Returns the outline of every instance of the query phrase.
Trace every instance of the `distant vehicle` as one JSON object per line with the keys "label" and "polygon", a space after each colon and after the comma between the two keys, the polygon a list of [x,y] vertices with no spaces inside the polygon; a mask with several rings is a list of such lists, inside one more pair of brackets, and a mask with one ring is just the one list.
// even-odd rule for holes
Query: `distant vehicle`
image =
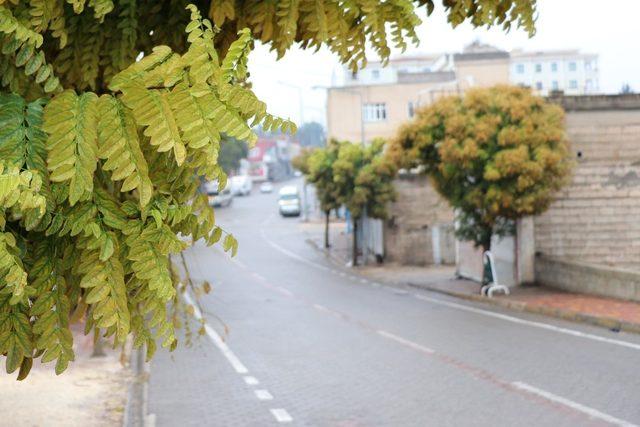
{"label": "distant vehicle", "polygon": [[294,172],[294,177],[300,177],[302,176],[302,172],[301,172],[297,170],[295,171]]}
{"label": "distant vehicle", "polygon": [[263,193],[271,193],[273,190],[273,185],[269,182],[265,182],[260,185],[260,192]]}
{"label": "distant vehicle", "polygon": [[246,196],[250,194],[252,189],[252,178],[247,175],[241,175],[239,176],[235,176],[231,178],[230,183],[231,191],[234,196],[238,195],[242,196]]}
{"label": "distant vehicle", "polygon": [[204,184],[204,189],[208,197],[209,204],[215,207],[218,206],[229,206],[232,202],[233,196],[228,184],[222,191],[219,191],[219,185],[218,181],[211,181]]}
{"label": "distant vehicle", "polygon": [[279,207],[279,211],[282,216],[299,216],[301,213],[301,203],[299,193],[297,187],[293,186],[285,186],[280,189],[279,194],[279,198],[278,203]]}

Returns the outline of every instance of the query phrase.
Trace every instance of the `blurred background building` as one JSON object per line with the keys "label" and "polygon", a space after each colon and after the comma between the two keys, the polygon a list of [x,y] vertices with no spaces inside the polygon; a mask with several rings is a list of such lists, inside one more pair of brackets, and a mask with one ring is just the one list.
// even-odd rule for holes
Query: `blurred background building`
{"label": "blurred background building", "polygon": [[327,88],[327,125],[329,137],[357,142],[368,142],[377,137],[392,137],[400,124],[411,118],[419,106],[429,104],[440,96],[460,93],[471,87],[484,87],[502,83],[528,86],[541,95],[546,96],[552,91],[562,91],[570,95],[594,94],[599,92],[598,56],[594,54],[584,54],[575,50],[527,52],[519,50],[510,52],[476,41],[464,47],[463,52],[415,56],[402,56],[392,59],[385,68],[381,62],[370,62],[365,69],[355,72],[346,67],[342,68],[344,84]]}

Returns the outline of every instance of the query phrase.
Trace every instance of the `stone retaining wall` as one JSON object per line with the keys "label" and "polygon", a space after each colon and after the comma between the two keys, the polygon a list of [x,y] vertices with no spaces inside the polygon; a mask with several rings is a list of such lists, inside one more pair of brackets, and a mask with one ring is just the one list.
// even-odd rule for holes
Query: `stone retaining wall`
{"label": "stone retaining wall", "polygon": [[636,301],[640,301],[640,272],[611,267],[601,266],[537,255],[535,265],[536,280],[539,284],[571,292],[584,293],[618,298]]}

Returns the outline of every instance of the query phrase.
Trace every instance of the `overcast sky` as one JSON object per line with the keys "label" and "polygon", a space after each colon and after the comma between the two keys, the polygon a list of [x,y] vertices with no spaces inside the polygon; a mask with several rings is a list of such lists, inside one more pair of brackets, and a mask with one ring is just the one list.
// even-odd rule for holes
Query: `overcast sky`
{"label": "overcast sky", "polygon": [[[624,83],[629,83],[635,91],[640,91],[640,0],[554,0],[538,0],[537,34],[530,39],[524,31],[514,30],[507,34],[497,28],[489,29],[474,29],[469,24],[452,29],[447,23],[441,6],[431,17],[426,18],[423,8],[418,11],[423,23],[418,32],[421,42],[417,48],[411,48],[408,53],[431,53],[460,51],[467,44],[477,39],[507,50],[522,48],[527,50],[564,49],[578,49],[586,53],[595,53],[599,55],[600,78],[600,90],[609,93],[617,93]],[[304,109],[303,116],[304,121],[325,121],[325,91],[312,87],[331,85],[332,73],[340,73],[340,66],[335,56],[325,49],[315,52],[293,48],[279,61],[263,46],[257,46],[250,59],[250,68],[254,90],[259,97],[266,102],[271,112],[300,122],[300,105],[297,86],[302,88]]]}

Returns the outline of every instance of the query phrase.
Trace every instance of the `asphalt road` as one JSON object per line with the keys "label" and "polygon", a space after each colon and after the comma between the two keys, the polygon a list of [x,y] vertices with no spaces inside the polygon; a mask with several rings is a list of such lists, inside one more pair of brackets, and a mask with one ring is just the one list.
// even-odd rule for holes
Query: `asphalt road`
{"label": "asphalt road", "polygon": [[[232,207],[217,209],[217,221],[235,234],[241,244],[238,256],[233,261],[218,248],[198,247],[188,250],[187,257],[193,279],[211,281],[213,292],[201,298],[209,331],[190,348],[181,347],[172,354],[159,350],[152,363],[148,394],[150,421],[159,426],[273,426],[282,424],[318,426],[523,426],[640,425],[640,337],[537,316],[515,313],[412,289],[397,289],[363,280],[348,269],[334,266],[307,243],[298,218],[281,218],[277,213],[276,194],[254,194],[234,200]],[[221,321],[229,328],[223,343],[218,337],[225,333]]]}

